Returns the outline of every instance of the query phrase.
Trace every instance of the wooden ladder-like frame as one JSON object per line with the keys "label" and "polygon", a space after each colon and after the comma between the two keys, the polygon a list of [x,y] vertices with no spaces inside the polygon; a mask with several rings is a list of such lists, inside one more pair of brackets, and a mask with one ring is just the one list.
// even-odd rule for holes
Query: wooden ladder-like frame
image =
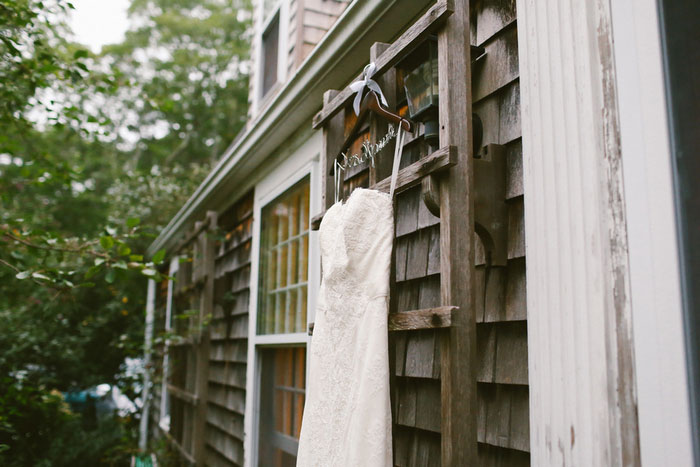
{"label": "wooden ladder-like frame", "polygon": [[[441,306],[436,308],[390,313],[389,331],[398,331],[441,328],[441,460],[443,466],[470,465],[477,460],[476,329],[474,306],[474,210],[471,87],[471,58],[468,0],[440,0],[428,10],[392,44],[374,44],[370,56],[377,66],[376,76],[392,75],[394,66],[431,34],[437,34],[440,91],[439,132],[440,149],[399,171],[396,193],[421,184],[422,197],[433,213],[440,216],[440,242]],[[325,93],[323,109],[313,118],[313,128],[323,128],[322,177],[322,207],[327,210],[334,200],[333,180],[329,170],[343,142],[342,112],[351,102],[353,91],[347,88],[341,91],[330,90]],[[376,169],[370,168],[370,188],[389,192],[389,179],[377,180]],[[312,220],[312,228],[319,229],[322,214]]]}

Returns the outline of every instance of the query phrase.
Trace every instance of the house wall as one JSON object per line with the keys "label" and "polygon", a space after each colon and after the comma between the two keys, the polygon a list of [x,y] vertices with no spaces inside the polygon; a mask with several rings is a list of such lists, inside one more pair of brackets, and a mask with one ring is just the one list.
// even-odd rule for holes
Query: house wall
{"label": "house wall", "polygon": [[321,40],[350,2],[346,0],[290,0],[289,14],[288,55],[288,63],[287,76],[291,76],[296,69]]}
{"label": "house wall", "polygon": [[486,55],[472,64],[473,111],[481,119],[483,126],[483,145],[494,143],[504,146],[506,157],[506,199],[508,215],[507,266],[486,268],[481,242],[477,239],[476,262],[477,271],[475,289],[476,296],[478,369],[477,373],[479,465],[492,466],[500,465],[517,466],[529,465],[530,450],[527,322],[525,233],[524,228],[524,199],[527,195],[523,187],[518,38],[518,24],[515,0],[477,0],[471,2],[471,44],[485,48]]}
{"label": "house wall", "polygon": [[[234,202],[221,212],[207,214],[208,223],[196,222],[193,230],[186,234],[171,254],[175,268],[170,270],[176,281],[159,283],[156,298],[156,337],[166,334],[168,299],[172,310],[172,331],[186,339],[172,338],[167,350],[162,343],[156,349],[154,386],[151,400],[150,439],[168,438],[173,457],[208,466],[230,466],[251,465],[250,454],[254,451],[256,432],[254,405],[259,388],[255,371],[258,344],[255,333],[257,266],[254,241],[255,215],[274,193],[284,189],[290,178],[312,166],[320,150],[320,134],[312,135],[308,121],[288,143],[258,168],[254,177],[238,189]],[[312,311],[320,276],[316,266],[312,267],[309,306]],[[175,390],[169,388],[170,410],[161,414],[160,409],[163,398],[163,377]],[[319,264],[315,235],[311,240],[310,263]],[[318,197],[318,174],[312,173],[312,196]],[[195,310],[202,318],[183,319],[182,314]],[[312,212],[318,211],[318,201],[311,201]],[[164,366],[164,356],[167,351],[169,363]],[[211,277],[211,290],[206,289]],[[302,332],[304,344],[308,336]]]}
{"label": "house wall", "polygon": [[[501,144],[506,152],[507,258],[505,265],[487,267],[481,242],[476,239],[475,284],[477,410],[472,419],[458,421],[476,424],[479,466],[560,465],[637,465],[641,458],[682,462],[691,456],[684,383],[679,315],[673,323],[665,313],[671,300],[678,300],[677,279],[668,273],[661,280],[653,275],[676,263],[673,247],[656,248],[673,235],[672,228],[646,231],[645,211],[668,225],[670,211],[657,202],[643,203],[647,186],[632,176],[642,174],[661,192],[671,195],[659,158],[665,139],[649,137],[657,130],[635,106],[652,92],[657,116],[663,114],[658,74],[636,74],[638,62],[658,73],[649,58],[617,57],[625,77],[645,77],[621,93],[622,147],[629,192],[638,198],[625,205],[622,191],[616,89],[612,63],[609,3],[573,1],[543,3],[532,0],[471,0],[470,9],[471,45],[484,47],[486,55],[472,63],[472,110],[483,121],[483,144]],[[213,303],[207,351],[205,441],[207,465],[242,465],[254,461],[255,378],[251,286],[255,287],[253,212],[270,196],[248,190],[255,186],[271,193],[283,178],[277,165],[299,157],[293,150],[268,154],[262,165],[229,165],[231,174],[241,168],[252,174],[241,188],[219,187],[218,203],[231,192],[234,203],[218,213],[218,223],[227,238],[218,244],[212,265]],[[440,465],[442,434],[441,351],[445,330],[396,331],[389,336],[395,465]],[[392,313],[441,306],[440,219],[430,213],[421,199],[420,186],[398,194],[396,204],[395,274],[392,278]],[[347,2],[324,0],[290,0],[286,43],[286,75],[290,77],[338,16],[318,9],[332,8],[339,14]],[[631,46],[630,36],[648,39],[650,2],[645,0],[646,14],[638,25],[632,15],[618,21],[619,50],[642,53],[646,46]],[[346,174],[346,188],[370,185],[389,174],[373,178],[362,166]],[[404,166],[428,154],[418,135],[407,137]],[[625,208],[634,209],[630,233],[632,268],[641,279],[629,286]],[[640,372],[640,430],[636,425],[635,363]],[[341,88],[358,68],[346,70],[343,78],[335,65],[335,83]],[[304,119],[294,138],[310,139],[310,122]],[[391,105],[396,105],[402,90],[384,88]],[[156,299],[157,326],[166,309],[159,292]],[[634,341],[637,359],[633,361],[632,325],[645,338]],[[151,410],[151,431],[158,434],[158,410]],[[644,151],[648,164],[633,165],[638,151]],[[346,128],[342,113],[333,118],[335,127]],[[645,144],[632,142],[647,125]],[[156,408],[162,395],[158,384],[152,393]],[[635,305],[634,324],[630,314],[630,296]],[[251,80],[251,99],[255,97],[254,76]],[[627,12],[616,5],[618,18]],[[320,185],[312,177],[312,193]],[[307,151],[304,163],[316,156]],[[376,134],[377,121],[368,124]],[[320,147],[319,131],[313,143]]]}

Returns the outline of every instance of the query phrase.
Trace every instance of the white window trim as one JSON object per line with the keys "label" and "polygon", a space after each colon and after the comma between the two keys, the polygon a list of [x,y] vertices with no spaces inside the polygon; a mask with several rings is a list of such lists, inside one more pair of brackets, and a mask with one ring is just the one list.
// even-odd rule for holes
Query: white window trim
{"label": "white window trim", "polygon": [[[256,112],[262,108],[264,102],[269,101],[278,86],[285,81],[286,75],[288,56],[288,51],[285,46],[287,41],[289,22],[289,2],[285,0],[280,0],[267,19],[264,18],[264,0],[260,0],[257,15],[257,24],[260,24],[260,28],[256,33],[256,41],[258,45],[256,48],[256,54],[255,103],[254,107]],[[265,32],[273,20],[277,16],[279,16],[277,71],[277,83],[270,89],[266,95],[263,95],[264,65],[263,41],[262,39]]]}
{"label": "white window trim", "polygon": [[[169,394],[167,386],[168,382],[169,358],[169,339],[166,339],[165,344],[163,360],[163,367],[161,389],[159,424],[160,428],[166,432],[170,432],[170,415],[169,408],[167,401]],[[173,281],[169,279],[168,284],[166,300],[165,333],[169,333],[172,329],[173,290]],[[175,276],[179,268],[179,255],[171,259],[169,270],[169,274],[171,277]]]}
{"label": "white window trim", "polygon": [[[311,218],[320,211],[320,178],[318,158],[306,162],[295,170],[290,171],[287,163],[282,163],[256,187],[253,213],[253,234],[251,254],[251,277],[248,340],[248,365],[247,370],[245,420],[244,466],[257,466],[258,448],[259,408],[259,385],[261,373],[261,364],[258,349],[278,346],[303,345],[308,348],[311,338],[307,332],[285,334],[257,335],[257,320],[258,308],[261,213],[264,207],[305,177],[309,176],[310,189],[309,198]],[[309,279],[307,287],[308,298],[307,303],[307,326],[314,321],[315,308],[320,282],[320,256],[317,232],[309,231]],[[309,355],[307,351],[306,358],[306,369],[308,381],[308,363]],[[299,152],[304,153],[304,148],[300,148]],[[289,159],[297,159],[293,156]]]}
{"label": "white window trim", "polygon": [[667,107],[665,91],[658,6],[656,0],[622,0],[611,3],[620,115],[621,145],[624,178],[628,237],[640,445],[642,465],[690,465],[693,461],[692,439],[681,290],[678,237],[674,203],[674,194]]}

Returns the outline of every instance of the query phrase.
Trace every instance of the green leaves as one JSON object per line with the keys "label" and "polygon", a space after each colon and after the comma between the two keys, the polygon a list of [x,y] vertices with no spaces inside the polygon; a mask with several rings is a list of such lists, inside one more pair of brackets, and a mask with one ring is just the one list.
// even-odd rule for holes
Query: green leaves
{"label": "green leaves", "polygon": [[113,269],[108,269],[105,275],[105,281],[110,284],[114,283],[116,276],[116,271]]}
{"label": "green leaves", "polygon": [[161,249],[155,253],[152,259],[154,264],[160,264],[162,263],[164,259],[166,254],[166,250],[165,249]]}
{"label": "green leaves", "polygon": [[[119,367],[125,357],[141,354],[146,279],[163,280],[164,249],[147,258],[144,253],[154,237],[205,176],[210,165],[244,125],[247,108],[247,20],[238,21],[239,10],[250,8],[247,1],[133,0],[132,11],[146,20],[121,43],[99,55],[65,39],[62,13],[75,7],[65,0],[51,2],[7,0],[0,8],[0,151],[9,160],[0,165],[0,240],[7,248],[0,248],[0,322],[4,323],[0,338],[0,375],[36,366],[35,375],[47,387],[85,386],[119,378]],[[160,59],[145,64],[137,58],[154,50],[165,50]],[[163,136],[152,131],[161,126],[167,129]],[[130,115],[131,131],[124,122],[124,115]]]}
{"label": "green leaves", "polygon": [[126,243],[120,242],[117,249],[119,255],[121,256],[125,256],[130,255],[130,254],[132,250],[131,249]]}
{"label": "green leaves", "polygon": [[[103,54],[94,54],[85,47],[67,42],[61,13],[75,7],[67,1],[7,0],[0,6],[0,153],[10,158],[0,166],[0,236],[6,224],[13,238],[0,237],[7,247],[0,250],[0,303],[0,349],[0,375],[36,366],[35,376],[47,387],[87,386],[113,379],[123,382],[118,370],[126,356],[141,355],[146,279],[163,280],[164,249],[146,258],[148,244],[205,177],[210,165],[243,127],[247,113],[247,67],[250,0],[132,0],[131,11],[142,19],[121,44],[104,48]],[[153,50],[161,58],[144,63],[139,57],[154,57]],[[41,125],[33,123],[38,114]]]}
{"label": "green leaves", "polygon": [[90,279],[100,272],[101,268],[101,266],[100,265],[96,265],[91,267],[85,272],[84,277],[86,280]]}
{"label": "green leaves", "polygon": [[100,244],[104,250],[109,251],[114,245],[114,241],[113,237],[109,235],[107,235],[100,237],[100,241],[99,239]]}
{"label": "green leaves", "polygon": [[80,50],[75,51],[73,55],[74,59],[76,59],[87,58],[89,54],[87,50],[83,49],[78,49]]}

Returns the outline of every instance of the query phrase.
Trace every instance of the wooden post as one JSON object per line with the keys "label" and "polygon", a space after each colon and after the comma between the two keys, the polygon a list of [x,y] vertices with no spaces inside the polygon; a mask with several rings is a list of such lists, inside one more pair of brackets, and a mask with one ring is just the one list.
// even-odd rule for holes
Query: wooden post
{"label": "wooden post", "polygon": [[476,330],[474,308],[474,219],[472,194],[471,87],[469,19],[469,0],[450,1],[448,7],[454,11],[438,35],[438,46],[440,105],[439,114],[441,147],[449,145],[457,148],[457,163],[442,177],[440,185],[440,224],[441,298],[443,306],[458,306],[452,317],[452,326],[441,335],[442,466],[458,466],[475,465],[477,459],[476,404]]}
{"label": "wooden post", "polygon": [[[394,151],[395,140],[384,148],[380,156],[375,159],[375,169],[370,166],[369,173],[369,185],[371,186],[391,175],[392,163],[393,161],[391,156]],[[396,108],[396,68],[390,68],[380,77],[376,78],[388,103],[388,108],[392,110]],[[377,143],[386,133],[388,129],[388,124],[386,120],[371,115],[370,133],[371,143]],[[379,56],[392,45],[387,43],[375,42],[370,49],[370,62],[376,62]]]}

